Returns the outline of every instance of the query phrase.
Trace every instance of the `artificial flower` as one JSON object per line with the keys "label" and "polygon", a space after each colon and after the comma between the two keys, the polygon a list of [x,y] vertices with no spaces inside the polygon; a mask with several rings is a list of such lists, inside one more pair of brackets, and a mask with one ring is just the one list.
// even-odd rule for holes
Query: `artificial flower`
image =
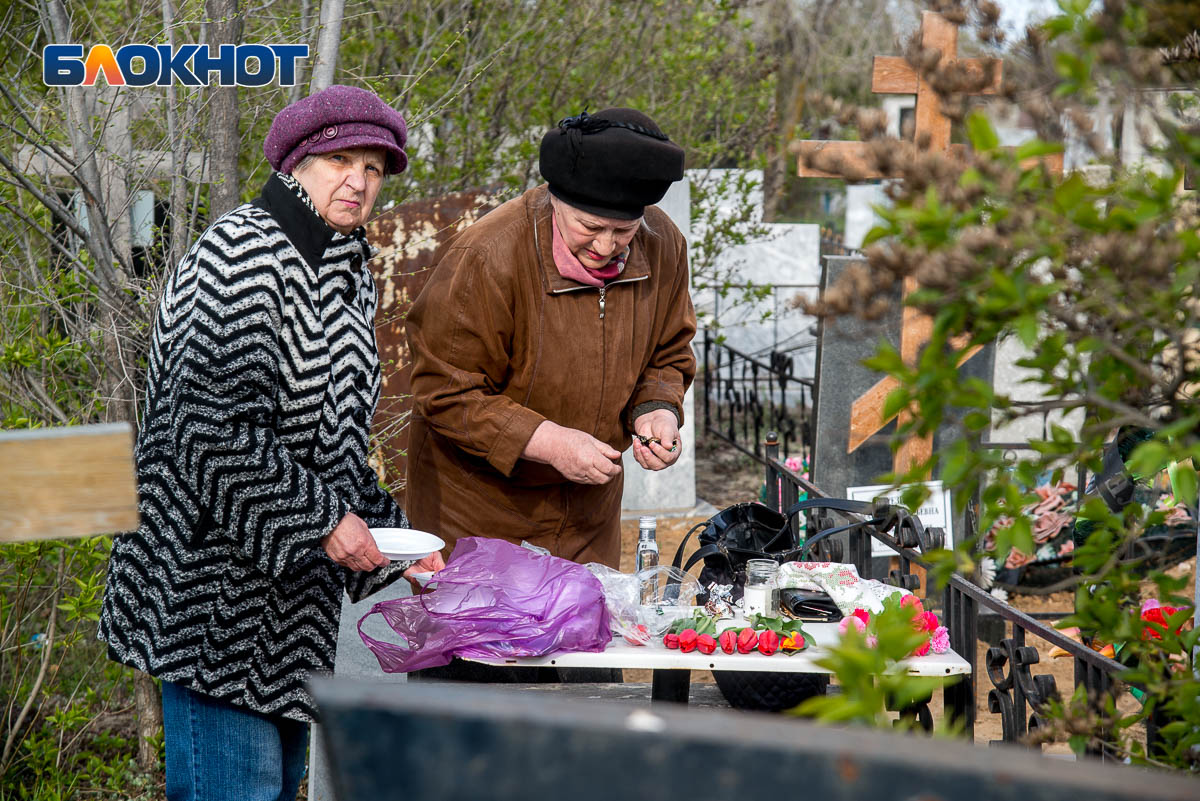
{"label": "artificial flower", "polygon": [[1020,568],[1032,561],[1033,557],[1016,548],[1012,548],[1009,553],[1005,561],[1005,567],[1010,568]]}
{"label": "artificial flower", "polygon": [[996,561],[991,557],[984,556],[978,563],[976,574],[979,586],[984,589],[988,589],[994,584],[996,575]]}
{"label": "artificial flower", "polygon": [[1178,612],[1188,608],[1164,605],[1156,599],[1151,598],[1143,602],[1140,612],[1142,621],[1146,624],[1142,634],[1143,639],[1162,639],[1162,632],[1172,630],[1174,634],[1179,634],[1187,620],[1186,618],[1180,621],[1174,629],[1170,629],[1168,619]]}

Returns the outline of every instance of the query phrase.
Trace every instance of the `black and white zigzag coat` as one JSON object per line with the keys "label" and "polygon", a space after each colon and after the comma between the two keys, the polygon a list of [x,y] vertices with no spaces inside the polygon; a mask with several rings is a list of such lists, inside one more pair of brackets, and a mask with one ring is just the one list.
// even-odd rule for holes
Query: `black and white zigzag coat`
{"label": "black and white zigzag coat", "polygon": [[407,526],[406,516],[379,484],[368,462],[368,433],[381,385],[374,331],[376,288],[365,263],[371,254],[361,228],[347,236],[331,230],[316,213],[306,193],[292,177],[273,174],[258,199],[223,216],[200,237],[167,283],[157,314],[149,356],[147,402],[136,451],[141,517],[139,530],[115,538],[99,630],[115,660],[242,707],[299,720],[311,720],[315,709],[304,685],[311,672],[332,669],[344,587],[356,601],[396,579],[409,562],[394,562],[367,574],[353,573],[330,560],[318,543],[350,511],[374,526]]}

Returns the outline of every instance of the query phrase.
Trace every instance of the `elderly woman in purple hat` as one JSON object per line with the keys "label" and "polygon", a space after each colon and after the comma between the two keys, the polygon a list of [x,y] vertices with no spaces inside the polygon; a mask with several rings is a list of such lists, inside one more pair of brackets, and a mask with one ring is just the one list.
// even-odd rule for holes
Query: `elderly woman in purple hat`
{"label": "elderly woman in purple hat", "polygon": [[305,686],[311,672],[332,670],[344,591],[357,600],[412,572],[442,568],[440,553],[415,563],[382,557],[368,528],[409,525],[405,514],[380,486],[368,460],[368,430],[380,392],[380,371],[374,335],[375,285],[365,263],[372,256],[363,230],[385,176],[406,168],[404,118],[370,91],[335,85],[286,107],[273,121],[263,149],[274,171],[257,199],[222,216],[205,231],[168,280],[156,316],[150,352],[146,404],[137,444],[141,526],[114,540],[99,632],[113,659],[162,679],[168,799],[294,799],[305,765],[308,726],[315,709]]}

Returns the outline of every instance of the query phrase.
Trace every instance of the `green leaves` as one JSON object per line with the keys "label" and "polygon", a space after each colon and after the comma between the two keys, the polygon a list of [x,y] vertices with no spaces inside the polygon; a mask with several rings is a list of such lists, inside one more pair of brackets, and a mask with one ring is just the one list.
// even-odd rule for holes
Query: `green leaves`
{"label": "green leaves", "polygon": [[698,634],[716,634],[716,619],[706,613],[701,609],[696,609],[691,616],[677,619],[673,621],[668,629],[669,633],[678,634],[687,629],[694,629]]}
{"label": "green leaves", "polygon": [[779,635],[781,639],[792,633],[798,632],[808,641],[808,636],[804,630],[802,622],[798,620],[754,614],[750,619],[751,627],[757,630],[769,629]]}
{"label": "green leaves", "polygon": [[[788,714],[811,717],[819,721],[839,723],[845,722],[893,728],[892,712],[929,699],[933,692],[947,683],[940,678],[910,676],[897,664],[926,640],[927,636],[913,629],[910,611],[889,606],[873,616],[869,630],[873,641],[869,642],[866,635],[851,626],[816,664],[837,674],[842,693],[810,698]],[[943,719],[938,733],[949,734]]]}
{"label": "green leaves", "polygon": [[972,146],[977,152],[984,153],[992,151],[999,146],[999,138],[987,116],[981,112],[977,111],[970,114],[966,119],[967,134]]}

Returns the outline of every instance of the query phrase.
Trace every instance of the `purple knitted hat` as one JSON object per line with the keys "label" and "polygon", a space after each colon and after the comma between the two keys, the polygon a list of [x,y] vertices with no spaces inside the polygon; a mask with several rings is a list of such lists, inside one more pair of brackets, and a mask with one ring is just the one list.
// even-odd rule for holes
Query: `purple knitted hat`
{"label": "purple knitted hat", "polygon": [[401,173],[408,164],[404,148],[407,130],[404,118],[372,92],[359,88],[341,85],[333,85],[288,106],[276,115],[264,143],[264,154],[274,170],[287,174],[307,155],[324,153],[351,148],[380,148],[387,152],[386,174]]}

